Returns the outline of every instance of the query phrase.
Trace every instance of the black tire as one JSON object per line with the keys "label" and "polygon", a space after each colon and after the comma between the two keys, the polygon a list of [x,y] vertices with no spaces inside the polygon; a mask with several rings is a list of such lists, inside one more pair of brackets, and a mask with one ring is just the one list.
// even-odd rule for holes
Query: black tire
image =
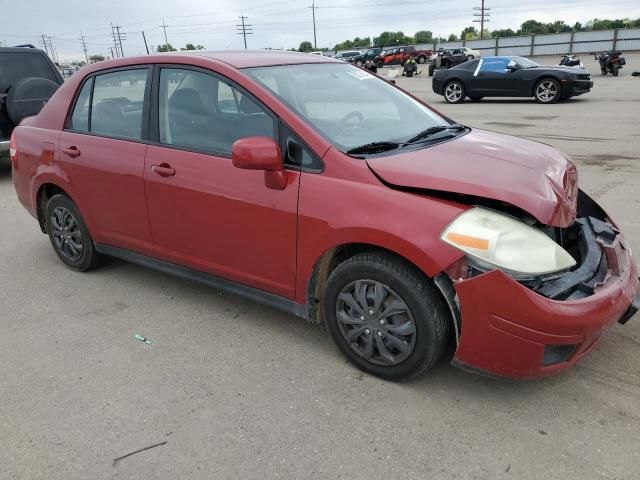
{"label": "black tire", "polygon": [[611,72],[614,77],[617,77],[619,73],[619,67],[617,65],[613,65],[615,66],[612,66],[612,70]]}
{"label": "black tire", "polygon": [[467,61],[473,60],[475,58],[474,55],[468,55],[467,57]]}
{"label": "black tire", "polygon": [[9,118],[14,125],[18,125],[24,118],[38,114],[44,105],[55,92],[59,88],[58,84],[48,79],[35,77],[28,77],[20,80],[13,85],[8,91],[6,99],[6,108]]}
{"label": "black tire", "polygon": [[[466,90],[463,84],[458,80],[453,80],[446,84],[443,92],[446,103],[457,104],[463,103],[466,97]],[[449,89],[455,89],[455,95],[453,91],[449,94]]]}
{"label": "black tire", "polygon": [[602,68],[601,70],[601,74],[604,76],[606,76],[608,73],[606,69]]}
{"label": "black tire", "polygon": [[384,62],[382,61],[378,61],[376,65],[379,69],[380,68],[384,67]]}
{"label": "black tire", "polygon": [[[329,276],[323,300],[325,319],[329,333],[339,348],[354,365],[371,374],[388,380],[399,381],[411,379],[431,368],[444,352],[450,335],[451,324],[443,298],[431,281],[409,263],[383,252],[372,251],[353,256],[339,265]],[[406,308],[407,315],[394,314],[384,317],[371,314],[374,310],[365,311],[375,304],[374,298],[370,296],[371,290],[365,290],[365,297],[368,304],[363,311],[372,315],[358,325],[347,324],[338,320],[338,310],[347,305],[343,300],[346,290],[357,282],[377,284],[385,286],[385,296],[380,303],[380,309],[389,310],[391,303],[399,298]],[[407,352],[396,355],[397,363],[380,363],[380,359],[390,362],[381,352],[390,352],[399,340],[398,335],[406,340],[402,342]],[[343,332],[346,324],[356,330],[367,329],[349,342]],[[389,333],[408,323],[408,319],[413,323],[413,332],[404,336],[398,333]],[[369,359],[357,350],[361,341],[372,345]],[[384,326],[383,318],[389,318],[389,323]],[[387,344],[382,350],[378,342]],[[340,309],[342,318],[345,312]]]}
{"label": "black tire", "polygon": [[426,57],[424,56],[419,56],[417,59],[417,63],[422,64],[424,64],[426,61]]}
{"label": "black tire", "polygon": [[435,63],[434,65],[433,63],[429,65],[428,70],[428,74],[431,78],[434,74],[435,70]]}
{"label": "black tire", "polygon": [[[47,201],[45,212],[46,229],[53,247],[60,260],[73,270],[83,272],[91,270],[100,264],[102,257],[95,249],[93,240],[81,215],[76,205],[65,194],[56,194]],[[60,213],[68,212],[69,216],[66,221],[60,222]],[[72,248],[73,245],[81,245],[82,249]],[[74,250],[81,253],[77,256],[73,255]],[[72,228],[68,225],[76,225],[78,228]]]}
{"label": "black tire", "polygon": [[355,61],[356,66],[361,67],[363,65],[363,61],[359,59]]}
{"label": "black tire", "polygon": [[483,99],[485,97],[479,96],[469,96],[468,98],[472,101],[477,102]]}
{"label": "black tire", "polygon": [[561,87],[559,82],[553,78],[542,78],[534,87],[534,97],[538,103],[547,104],[553,104],[558,102],[562,95]]}

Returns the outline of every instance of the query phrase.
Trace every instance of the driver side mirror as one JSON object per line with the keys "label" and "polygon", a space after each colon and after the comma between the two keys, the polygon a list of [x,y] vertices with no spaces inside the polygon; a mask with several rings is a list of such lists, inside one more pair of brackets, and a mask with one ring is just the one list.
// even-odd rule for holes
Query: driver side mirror
{"label": "driver side mirror", "polygon": [[279,145],[273,139],[266,137],[247,137],[235,141],[232,146],[232,164],[237,168],[252,170],[264,170],[264,175],[265,185],[269,188],[279,190],[285,189],[287,182],[287,173],[284,166]]}
{"label": "driver side mirror", "polygon": [[508,63],[506,70],[510,71],[508,72],[513,72],[517,70],[519,68],[516,62],[512,60]]}

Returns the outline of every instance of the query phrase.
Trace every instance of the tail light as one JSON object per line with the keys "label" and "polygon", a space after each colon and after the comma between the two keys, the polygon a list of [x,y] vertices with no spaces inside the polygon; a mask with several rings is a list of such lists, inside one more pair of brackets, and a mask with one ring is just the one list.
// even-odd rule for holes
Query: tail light
{"label": "tail light", "polygon": [[13,165],[16,166],[17,162],[17,154],[18,156],[17,144],[15,136],[15,132],[12,132],[10,140],[10,146],[9,148],[10,158]]}

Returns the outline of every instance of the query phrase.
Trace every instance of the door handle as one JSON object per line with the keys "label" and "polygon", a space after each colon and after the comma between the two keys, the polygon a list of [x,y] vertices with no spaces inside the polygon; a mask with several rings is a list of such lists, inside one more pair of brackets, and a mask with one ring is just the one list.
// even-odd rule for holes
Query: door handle
{"label": "door handle", "polygon": [[81,152],[80,152],[76,146],[70,146],[62,149],[62,152],[68,156],[74,158],[79,156]]}
{"label": "door handle", "polygon": [[165,177],[174,176],[176,172],[175,171],[169,164],[163,163],[163,164],[151,166],[151,170],[155,173],[163,177]]}

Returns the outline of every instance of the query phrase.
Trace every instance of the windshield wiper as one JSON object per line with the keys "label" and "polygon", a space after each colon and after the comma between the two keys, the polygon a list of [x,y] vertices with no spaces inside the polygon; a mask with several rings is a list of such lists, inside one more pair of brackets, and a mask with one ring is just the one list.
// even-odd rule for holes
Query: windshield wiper
{"label": "windshield wiper", "polygon": [[380,153],[395,149],[401,146],[402,144],[395,142],[384,141],[380,142],[376,142],[370,143],[352,148],[345,153],[349,154],[371,154]]}
{"label": "windshield wiper", "polygon": [[441,132],[448,130],[455,130],[459,131],[467,128],[462,125],[458,124],[453,124],[448,126],[437,126],[431,127],[419,133],[407,141],[405,144],[411,144],[424,139]]}

